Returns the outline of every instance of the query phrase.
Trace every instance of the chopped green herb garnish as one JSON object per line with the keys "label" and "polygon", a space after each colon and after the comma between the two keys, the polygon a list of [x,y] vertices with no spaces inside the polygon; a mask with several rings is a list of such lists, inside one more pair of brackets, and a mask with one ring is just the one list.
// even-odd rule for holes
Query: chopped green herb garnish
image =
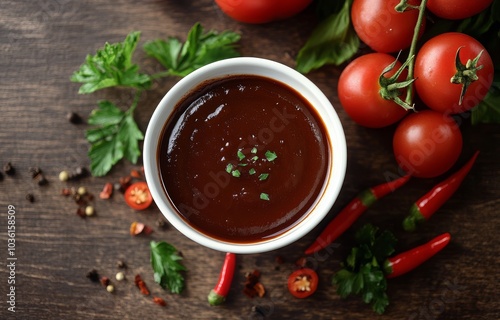
{"label": "chopped green herb garnish", "polygon": [[270,161],[274,161],[277,157],[276,153],[268,150],[269,151],[266,151],[265,155],[267,160]]}
{"label": "chopped green herb garnish", "polygon": [[[247,158],[242,149],[237,150],[236,155],[238,159],[238,163],[234,164],[228,163],[226,166],[225,171],[233,176],[237,178],[241,177],[242,172],[235,168],[239,167],[242,169],[250,164],[249,161],[255,162],[260,158],[257,154],[258,150],[255,146],[251,148],[250,153],[254,155],[248,160],[242,161]],[[271,151],[267,150],[264,155],[269,162],[274,161],[277,157],[276,153]],[[271,173],[261,173],[257,176],[259,181],[264,181],[268,179]],[[268,193],[260,193],[260,199],[268,201],[270,200]],[[252,167],[248,169],[248,175],[253,175],[257,174],[257,170]]]}
{"label": "chopped green herb garnish", "polygon": [[239,177],[241,176],[241,172],[238,170],[233,170],[231,173],[233,177]]}
{"label": "chopped green herb garnish", "polygon": [[244,159],[245,157],[244,153],[240,150],[237,151],[237,156],[240,161]]}
{"label": "chopped green herb garnish", "polygon": [[263,173],[259,175],[259,180],[262,181],[266,180],[269,176],[269,173]]}

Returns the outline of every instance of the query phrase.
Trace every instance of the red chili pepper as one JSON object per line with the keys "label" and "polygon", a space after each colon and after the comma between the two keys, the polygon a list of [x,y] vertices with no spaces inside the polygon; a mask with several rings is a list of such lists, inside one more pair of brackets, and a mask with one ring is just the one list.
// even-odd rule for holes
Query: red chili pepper
{"label": "red chili pepper", "polygon": [[386,278],[394,278],[410,271],[414,269],[433,256],[444,248],[450,241],[451,237],[449,233],[445,233],[436,237],[430,241],[422,245],[397,255],[386,260],[384,264],[384,270],[386,274]]}
{"label": "red chili pepper", "polygon": [[365,190],[359,194],[332,220],[317,238],[313,244],[306,249],[305,254],[311,254],[325,248],[334,241],[348,229],[367,209],[369,207],[379,199],[394,191],[404,185],[410,179],[411,175],[406,175],[395,180],[372,187]]}
{"label": "red chili pepper", "polygon": [[214,306],[219,305],[223,303],[230,289],[235,269],[236,263],[236,255],[233,253],[226,253],[225,260],[222,268],[220,273],[218,281],[215,287],[211,291],[208,296],[208,301],[210,305]]}
{"label": "red chili pepper", "polygon": [[449,177],[435,186],[427,193],[414,203],[410,209],[410,214],[403,220],[403,228],[407,231],[413,231],[416,229],[417,225],[429,219],[457,190],[468,173],[471,169],[480,151],[476,151],[472,158],[460,169]]}

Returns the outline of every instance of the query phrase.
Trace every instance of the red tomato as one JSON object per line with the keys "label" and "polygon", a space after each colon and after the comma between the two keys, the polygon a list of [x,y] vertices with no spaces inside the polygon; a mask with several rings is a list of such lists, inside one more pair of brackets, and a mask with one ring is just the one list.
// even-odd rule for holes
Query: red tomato
{"label": "red tomato", "polygon": [[402,169],[416,177],[426,178],[430,178],[438,176],[449,170],[457,160],[462,150],[462,135],[454,119],[447,115],[430,110],[425,110],[410,115],[401,121],[394,134],[393,141],[393,149],[396,160]]}
{"label": "red tomato", "polygon": [[220,7],[222,11],[235,20],[246,23],[265,23],[277,20],[285,19],[293,16],[304,10],[313,0],[215,0],[216,4]]}
{"label": "red tomato", "polygon": [[309,268],[302,268],[295,271],[289,276],[288,281],[288,290],[294,297],[299,298],[305,298],[311,295],[316,291],[318,283],[318,277],[317,273],[313,270]]}
{"label": "red tomato", "polygon": [[[412,40],[414,31],[418,18],[419,11],[414,9],[401,13],[395,11],[394,7],[402,1],[399,0],[354,0],[351,10],[352,23],[357,34],[362,41],[375,51],[387,53],[396,52],[409,47]],[[419,5],[421,0],[411,0],[407,2],[412,5]],[[423,19],[420,34],[423,32],[425,25],[425,19]]]}
{"label": "red tomato", "polygon": [[143,210],[147,208],[152,204],[153,200],[152,196],[148,187],[145,182],[135,182],[127,188],[124,195],[126,203],[132,208],[136,210]]}
{"label": "red tomato", "polygon": [[[487,93],[492,83],[494,71],[492,59],[486,50],[478,41],[471,37],[461,33],[452,32],[442,34],[435,37],[426,42],[419,51],[416,58],[414,75],[416,79],[415,84],[416,92],[425,104],[430,108],[437,111],[450,114],[460,113],[469,110],[478,105]],[[459,103],[462,88],[462,84],[455,84],[449,81],[457,71],[455,64],[456,51],[461,48],[459,56],[462,63],[466,64],[468,60],[472,60],[483,50],[477,66],[482,65],[482,69],[477,71],[478,79],[470,84],[463,98],[462,104]]]}
{"label": "red tomato", "polygon": [[470,17],[482,11],[488,7],[494,0],[473,0],[475,1],[467,0],[428,0],[426,5],[427,9],[439,17],[452,20],[463,19]]}
{"label": "red tomato", "polygon": [[[339,78],[338,87],[338,94],[340,102],[347,114],[357,123],[363,126],[374,128],[378,128],[390,125],[398,121],[407,114],[405,109],[391,100],[384,99],[379,93],[381,87],[379,84],[379,78],[384,68],[394,62],[395,58],[385,53],[372,53],[361,56],[354,60],[344,69]],[[398,61],[396,67],[390,72],[386,74],[387,77],[392,76],[401,65]],[[403,72],[399,79],[404,80],[407,72]]]}

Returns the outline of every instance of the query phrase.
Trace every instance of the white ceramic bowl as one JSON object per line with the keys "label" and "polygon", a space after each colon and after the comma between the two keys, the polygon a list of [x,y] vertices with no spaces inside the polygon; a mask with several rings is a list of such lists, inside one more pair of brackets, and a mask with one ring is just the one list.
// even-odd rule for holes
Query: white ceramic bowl
{"label": "white ceramic bowl", "polygon": [[[143,155],[145,174],[147,182],[155,202],[162,213],[171,224],[183,234],[192,240],[204,246],[220,251],[246,254],[264,252],[284,247],[301,238],[310,231],[327,215],[337,198],[344,180],[347,155],[345,136],[341,123],[332,105],[319,88],[303,75],[289,67],[273,61],[259,58],[242,57],[219,61],[200,68],[182,79],[166,94],[157,107],[150,120],[145,136]],[[282,82],[299,92],[315,108],[317,113],[323,121],[330,144],[330,165],[327,174],[327,180],[317,203],[310,213],[294,227],[280,235],[271,239],[255,243],[243,244],[226,242],[215,239],[203,234],[192,227],[180,216],[170,202],[163,188],[157,161],[157,152],[163,128],[174,108],[182,98],[201,83],[207,80],[220,78],[225,76],[238,74],[247,75],[255,75],[269,78]]]}

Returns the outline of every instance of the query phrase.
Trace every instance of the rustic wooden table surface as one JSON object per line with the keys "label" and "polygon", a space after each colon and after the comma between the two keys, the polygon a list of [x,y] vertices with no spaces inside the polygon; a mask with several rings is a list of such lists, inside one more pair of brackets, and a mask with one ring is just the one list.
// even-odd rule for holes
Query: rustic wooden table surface
{"label": "rustic wooden table surface", "polygon": [[[172,227],[160,231],[154,223],[163,216],[155,206],[139,213],[129,208],[118,193],[109,200],[95,199],[96,217],[84,219],[77,216],[75,203],[61,194],[61,188],[83,186],[97,196],[106,182],[115,182],[138,166],[122,161],[105,178],[88,177],[75,182],[62,183],[58,179],[59,172],[89,165],[85,135],[86,124],[72,125],[65,117],[70,110],[86,118],[99,99],[109,99],[124,108],[130,104],[131,94],[126,90],[106,90],[88,95],[77,95],[79,85],[69,81],[69,76],[81,65],[87,53],[93,53],[106,42],[120,42],[132,30],[142,31],[141,45],[148,40],[173,36],[183,40],[193,24],[199,21],[206,29],[238,31],[242,36],[239,48],[242,55],[267,58],[294,67],[294,58],[314,26],[314,14],[311,9],[290,20],[262,25],[247,25],[236,22],[222,14],[212,0],[185,1],[153,0],[80,1],[58,0],[23,1],[3,0],[0,5],[0,163],[11,162],[17,172],[0,180],[0,269],[0,319],[357,319],[500,319],[499,265],[500,249],[498,238],[500,195],[499,173],[500,129],[498,125],[471,126],[466,114],[462,119],[464,149],[457,166],[465,161],[478,148],[481,152],[476,164],[458,191],[431,221],[414,234],[405,234],[399,224],[413,202],[440,179],[414,179],[403,188],[372,207],[354,226],[358,227],[367,222],[389,228],[400,238],[398,250],[409,248],[445,231],[452,233],[452,243],[438,255],[413,272],[388,282],[388,292],[391,302],[385,314],[379,317],[358,298],[340,299],[331,283],[331,279],[352,242],[352,231],[340,238],[338,250],[308,259],[319,272],[320,284],[316,295],[299,301],[287,293],[286,280],[296,261],[326,223],[328,219],[301,240],[282,249],[267,253],[238,256],[237,270],[230,294],[224,306],[210,307],[205,298],[216,282],[224,254],[195,244]],[[352,123],[339,105],[336,87],[341,68],[325,67],[308,75],[325,93],[335,107],[344,126],[348,148],[348,167],[343,189],[328,218],[333,217],[360,189],[383,182],[386,174],[397,172],[391,145],[392,127],[380,130],[365,129]],[[185,291],[179,295],[169,294],[154,282],[149,260],[149,244],[151,240],[170,242],[182,252],[187,270]],[[160,99],[179,79],[173,77],[160,81],[140,101],[135,116],[141,130],[145,131],[150,117]],[[111,295],[99,284],[89,281],[85,274],[94,268],[102,275],[114,279],[119,259],[127,263],[126,282],[114,281],[116,290]],[[264,297],[250,299],[242,293],[245,274],[255,269],[262,271],[261,281],[267,291]],[[139,292],[132,279],[140,273],[154,295],[165,299],[168,307],[160,307]],[[7,231],[9,208],[15,219],[15,269],[8,258]],[[154,226],[155,232],[148,236],[131,237],[128,228],[134,220]],[[145,55],[140,47],[133,59],[148,73],[161,67]],[[40,167],[49,183],[40,187],[30,174],[31,167]],[[24,198],[29,193],[35,197],[32,203]],[[284,264],[276,264],[276,257],[284,258]],[[259,306],[260,314],[251,311],[253,306]],[[15,314],[9,310],[15,300]]]}

